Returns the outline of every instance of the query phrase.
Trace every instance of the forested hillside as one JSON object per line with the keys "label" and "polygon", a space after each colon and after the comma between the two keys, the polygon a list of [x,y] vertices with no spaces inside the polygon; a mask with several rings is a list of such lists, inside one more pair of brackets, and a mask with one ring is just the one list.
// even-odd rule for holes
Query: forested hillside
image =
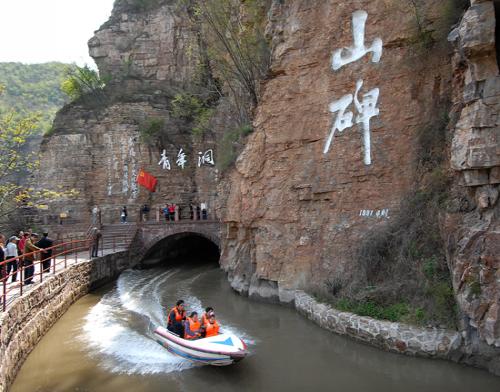
{"label": "forested hillside", "polygon": [[62,107],[67,99],[67,96],[61,91],[60,86],[65,74],[68,65],[62,63],[53,62],[41,64],[0,63],[0,85],[5,86],[5,91],[0,97],[0,113],[5,113],[9,111],[13,111],[20,115],[37,112],[41,114],[41,119],[39,128],[40,132],[46,132],[51,126],[52,121],[57,110]]}

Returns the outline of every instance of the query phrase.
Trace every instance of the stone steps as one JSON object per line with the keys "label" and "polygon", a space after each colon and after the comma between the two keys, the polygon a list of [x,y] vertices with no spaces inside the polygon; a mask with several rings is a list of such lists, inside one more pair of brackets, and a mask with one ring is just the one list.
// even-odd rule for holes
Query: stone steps
{"label": "stone steps", "polygon": [[104,225],[101,230],[102,236],[101,242],[100,246],[104,249],[119,248],[125,248],[125,249],[129,247],[135,235],[137,228],[136,224],[131,224],[129,223],[125,224],[116,224]]}

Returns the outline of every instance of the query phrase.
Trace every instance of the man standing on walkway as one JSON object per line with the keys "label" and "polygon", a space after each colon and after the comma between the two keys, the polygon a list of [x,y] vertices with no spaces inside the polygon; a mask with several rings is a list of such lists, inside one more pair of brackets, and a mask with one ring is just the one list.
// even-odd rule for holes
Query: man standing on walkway
{"label": "man standing on walkway", "polygon": [[127,220],[128,214],[126,206],[124,206],[121,211],[121,222],[123,223],[127,223]]}
{"label": "man standing on walkway", "polygon": [[203,220],[207,220],[208,218],[207,207],[206,203],[202,202],[200,205],[201,213],[201,219]]}
{"label": "man standing on walkway", "polygon": [[31,235],[27,232],[23,233],[21,237],[20,235],[20,239],[17,245],[18,245],[18,252],[20,256],[22,253],[23,255],[26,242],[30,236]]}
{"label": "man standing on walkway", "polygon": [[[2,234],[0,234],[0,262],[6,261],[5,260],[5,236]],[[6,266],[4,263],[0,268],[0,275],[2,279],[6,278]]]}
{"label": "man standing on walkway", "polygon": [[171,204],[170,204],[168,208],[169,216],[169,220],[171,221],[175,221],[175,204],[173,203]]}
{"label": "man standing on walkway", "polygon": [[[46,273],[50,272],[51,263],[52,255],[52,249],[50,249],[45,251],[45,253],[41,255],[43,262],[42,261],[43,266],[43,272]],[[42,249],[46,249],[52,247],[53,245],[53,240],[49,239],[48,236],[48,232],[44,230],[43,234],[43,238],[35,244],[38,247]]]}
{"label": "man standing on walkway", "polygon": [[[20,239],[15,236],[9,238],[9,243],[7,244],[5,253],[6,255],[6,259],[15,258],[13,257],[18,257],[18,248],[17,244]],[[19,259],[14,260],[7,263],[7,278],[10,274],[10,271],[13,270],[12,281],[13,282],[17,281],[17,274]]]}
{"label": "man standing on walkway", "polygon": [[[24,284],[33,284],[34,282],[32,281],[34,273],[35,268],[33,264],[35,259],[36,254],[31,253],[41,249],[32,243],[37,240],[38,236],[35,232],[30,235],[32,236],[27,239],[24,249],[24,254],[23,258],[24,258],[23,264],[24,268]],[[44,254],[41,255],[44,257]]]}
{"label": "man standing on walkway", "polygon": [[102,236],[101,232],[97,227],[93,227],[90,236],[92,243],[91,248],[92,246],[91,253],[91,257],[98,257],[99,243],[100,240]]}

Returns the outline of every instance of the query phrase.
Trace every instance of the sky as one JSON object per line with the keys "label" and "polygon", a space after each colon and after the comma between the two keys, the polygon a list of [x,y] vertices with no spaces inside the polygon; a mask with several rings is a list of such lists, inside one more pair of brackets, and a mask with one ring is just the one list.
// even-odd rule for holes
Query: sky
{"label": "sky", "polygon": [[88,55],[87,43],[95,31],[109,18],[114,0],[0,0],[0,62],[10,62],[39,63],[53,61],[69,63],[76,63],[80,65],[88,64],[94,67],[94,62]]}

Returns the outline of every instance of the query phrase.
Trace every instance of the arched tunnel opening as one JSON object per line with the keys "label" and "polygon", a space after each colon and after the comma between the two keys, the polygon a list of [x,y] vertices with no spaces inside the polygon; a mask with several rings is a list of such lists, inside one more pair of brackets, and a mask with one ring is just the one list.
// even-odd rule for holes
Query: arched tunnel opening
{"label": "arched tunnel opening", "polygon": [[202,235],[197,233],[179,233],[165,238],[156,243],[146,254],[143,258],[141,265],[145,267],[149,266],[189,264],[189,265],[200,264],[218,264],[220,256],[219,246],[216,243]]}

